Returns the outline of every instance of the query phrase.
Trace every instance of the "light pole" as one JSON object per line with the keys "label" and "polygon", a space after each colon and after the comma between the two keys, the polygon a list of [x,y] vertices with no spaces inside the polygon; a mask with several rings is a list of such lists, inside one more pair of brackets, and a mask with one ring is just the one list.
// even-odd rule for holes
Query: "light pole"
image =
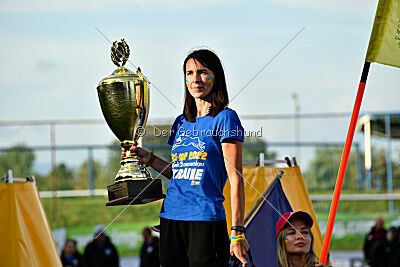
{"label": "light pole", "polygon": [[300,106],[298,94],[295,92],[293,92],[291,96],[292,96],[294,103],[294,128],[295,148],[295,156],[297,160],[297,162],[300,162],[301,153],[300,146],[300,116],[301,106]]}

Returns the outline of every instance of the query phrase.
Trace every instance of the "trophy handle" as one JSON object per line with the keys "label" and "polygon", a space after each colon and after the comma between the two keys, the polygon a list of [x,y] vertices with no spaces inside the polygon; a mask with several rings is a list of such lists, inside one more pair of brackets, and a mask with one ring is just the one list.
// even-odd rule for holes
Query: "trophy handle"
{"label": "trophy handle", "polygon": [[138,78],[137,82],[138,81],[135,85],[137,94],[139,95],[138,100],[137,106],[139,110],[136,112],[138,112],[138,116],[136,117],[140,118],[136,129],[134,133],[133,134],[133,140],[137,141],[141,136],[145,133],[144,128],[146,124],[148,116],[150,105],[150,98],[149,81],[145,78],[141,72],[140,67],[138,67],[137,72]]}

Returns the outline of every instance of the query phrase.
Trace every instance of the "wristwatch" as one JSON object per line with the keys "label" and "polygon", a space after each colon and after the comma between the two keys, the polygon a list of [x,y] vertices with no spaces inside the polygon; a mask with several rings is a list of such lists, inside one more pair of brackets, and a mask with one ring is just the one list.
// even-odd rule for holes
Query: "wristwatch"
{"label": "wristwatch", "polygon": [[232,225],[231,230],[234,230],[244,233],[246,232],[246,228],[243,226],[233,226]]}

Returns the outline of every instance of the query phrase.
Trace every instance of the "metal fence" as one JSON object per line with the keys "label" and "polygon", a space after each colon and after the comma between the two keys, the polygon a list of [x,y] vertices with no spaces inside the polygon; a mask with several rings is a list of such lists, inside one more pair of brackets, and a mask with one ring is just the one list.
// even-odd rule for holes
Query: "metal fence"
{"label": "metal fence", "polygon": [[[6,152],[32,150],[40,159],[35,168],[49,171],[54,170],[59,162],[69,162],[73,165],[86,160],[88,164],[88,190],[95,190],[94,181],[93,164],[94,160],[104,161],[109,151],[121,149],[118,145],[112,145],[112,140],[116,140],[102,119],[79,119],[77,120],[56,120],[0,121],[0,154]],[[315,148],[322,147],[333,147],[342,148],[348,125],[348,120],[351,114],[346,112],[336,113],[301,113],[297,112],[292,114],[278,114],[244,115],[240,117],[245,127],[255,132],[261,130],[262,134],[261,138],[270,151],[275,151],[278,159],[287,156],[296,156],[303,171],[307,169],[307,165],[313,158]],[[363,169],[363,135],[357,134],[353,143],[353,152],[356,158],[355,168],[357,172],[357,190],[365,189],[372,182],[366,180],[365,173]],[[171,125],[173,118],[157,118],[149,120],[148,125]],[[168,150],[169,146],[165,144],[155,144],[145,143],[144,146],[150,149]],[[373,177],[376,191],[382,191],[382,177]],[[393,141],[392,151],[398,152],[400,147],[398,141]],[[382,147],[386,142],[377,138],[376,145]],[[27,147],[11,147],[18,143],[25,143]],[[255,144],[245,142],[244,146],[250,147]],[[395,180],[400,178],[389,174]],[[54,183],[52,190],[56,190]]]}

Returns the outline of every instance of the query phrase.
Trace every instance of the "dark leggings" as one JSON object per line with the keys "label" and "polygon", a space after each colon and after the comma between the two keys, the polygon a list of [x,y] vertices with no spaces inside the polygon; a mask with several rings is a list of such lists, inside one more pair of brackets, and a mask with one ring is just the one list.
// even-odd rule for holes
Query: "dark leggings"
{"label": "dark leggings", "polygon": [[224,267],[228,266],[229,258],[229,248],[230,244],[227,229],[226,220],[216,221],[180,221],[161,218],[160,225],[160,259],[163,267],[206,267]]}

